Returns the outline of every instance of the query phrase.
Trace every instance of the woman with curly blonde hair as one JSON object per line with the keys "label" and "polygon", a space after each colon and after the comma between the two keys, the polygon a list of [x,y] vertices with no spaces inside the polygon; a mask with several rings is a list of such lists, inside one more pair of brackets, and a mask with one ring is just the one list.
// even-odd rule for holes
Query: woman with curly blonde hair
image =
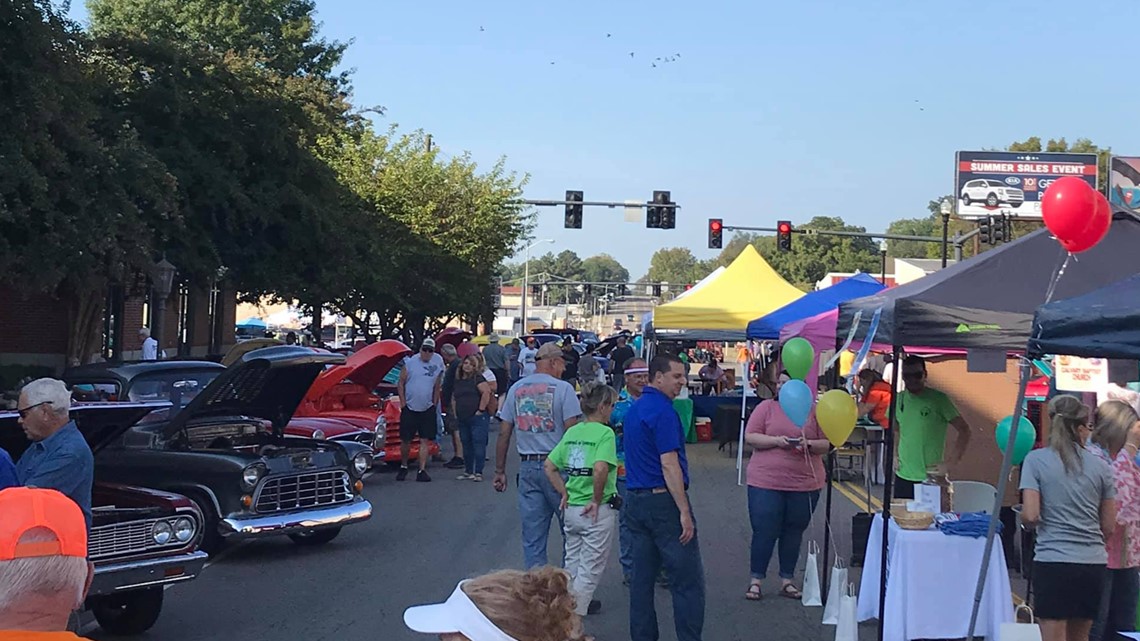
{"label": "woman with curly blonde hair", "polygon": [[412,631],[438,635],[441,641],[586,641],[581,632],[581,619],[575,612],[576,601],[570,590],[570,580],[567,572],[548,566],[526,571],[502,570],[461,582],[445,603],[411,607],[404,612],[404,622]]}

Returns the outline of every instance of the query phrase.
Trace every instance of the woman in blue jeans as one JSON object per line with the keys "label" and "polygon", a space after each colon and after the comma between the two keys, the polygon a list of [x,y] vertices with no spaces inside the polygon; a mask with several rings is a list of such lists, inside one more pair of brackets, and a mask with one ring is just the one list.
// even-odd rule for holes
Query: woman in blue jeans
{"label": "woman in blue jeans", "polygon": [[460,480],[482,481],[488,440],[490,415],[494,412],[494,388],[485,375],[485,365],[481,354],[471,354],[464,358],[457,373],[452,399],[453,405],[452,411],[457,418],[463,450],[468,455],[464,458],[465,472],[457,477]]}
{"label": "woman in blue jeans", "polygon": [[[753,449],[747,472],[749,514],[752,526],[750,582],[744,597],[753,601],[762,599],[762,587],[773,551],[778,546],[779,574],[781,581],[780,596],[799,600],[802,595],[794,580],[804,531],[808,526],[825,479],[822,457],[828,452],[830,444],[815,421],[814,410],[801,430],[786,415],[776,400],[768,400],[761,403],[750,416],[745,430],[745,440]],[[789,380],[787,373],[781,373],[776,390]]]}

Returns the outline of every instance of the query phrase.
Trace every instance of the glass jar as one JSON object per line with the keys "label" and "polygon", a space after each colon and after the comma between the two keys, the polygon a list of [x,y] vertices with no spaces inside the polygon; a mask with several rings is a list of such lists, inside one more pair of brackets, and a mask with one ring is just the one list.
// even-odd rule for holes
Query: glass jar
{"label": "glass jar", "polygon": [[939,511],[944,513],[953,511],[953,484],[948,475],[947,471],[941,466],[932,466],[927,469],[927,477],[922,485],[937,487],[940,498]]}

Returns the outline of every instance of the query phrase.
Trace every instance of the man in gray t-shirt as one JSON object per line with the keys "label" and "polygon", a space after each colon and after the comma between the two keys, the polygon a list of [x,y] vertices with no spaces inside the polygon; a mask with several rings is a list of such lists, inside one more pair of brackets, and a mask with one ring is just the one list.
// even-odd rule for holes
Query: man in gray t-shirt
{"label": "man in gray t-shirt", "polygon": [[1101,502],[1116,498],[1113,474],[1107,464],[1083,448],[1078,448],[1081,470],[1068,475],[1058,452],[1052,448],[1043,448],[1031,452],[1022,464],[1020,489],[1040,492],[1041,512],[1037,528],[1034,560],[1046,563],[1062,563],[1102,565],[1107,563],[1107,555],[1100,517]]}
{"label": "man in gray t-shirt", "polygon": [[426,471],[430,447],[437,434],[437,406],[440,401],[442,377],[445,367],[442,357],[435,353],[435,341],[427,337],[421,345],[419,354],[405,357],[397,386],[401,409],[400,426],[401,454],[401,467],[396,477],[396,481],[404,481],[408,473],[408,462],[412,441],[418,436],[420,440],[418,457],[419,469],[416,480],[420,482],[427,482],[431,480]]}
{"label": "man in gray t-shirt", "polygon": [[510,388],[500,411],[501,420],[494,481],[495,491],[504,492],[507,486],[506,461],[512,436],[517,435],[517,446],[521,460],[517,483],[519,487],[519,507],[522,524],[522,539],[526,569],[548,564],[547,543],[551,518],[557,516],[562,529],[561,497],[548,480],[543,470],[545,458],[561,439],[566,429],[580,421],[582,413],[574,387],[560,379],[566,365],[560,348],[554,343],[548,343],[538,350],[536,356],[536,372],[521,379]]}

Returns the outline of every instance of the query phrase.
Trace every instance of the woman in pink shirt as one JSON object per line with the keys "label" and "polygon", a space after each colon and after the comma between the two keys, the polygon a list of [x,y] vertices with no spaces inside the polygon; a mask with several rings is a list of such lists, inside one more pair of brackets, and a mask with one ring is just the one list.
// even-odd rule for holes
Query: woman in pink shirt
{"label": "woman in pink shirt", "polygon": [[[811,516],[825,481],[825,473],[822,458],[829,450],[829,442],[817,424],[813,410],[802,430],[789,419],[776,400],[768,400],[761,403],[748,418],[744,439],[753,449],[747,471],[749,514],[753,533],[751,543],[751,581],[745,596],[749,601],[762,599],[761,585],[778,542],[779,573],[782,583],[779,596],[800,600],[802,594],[793,582],[803,535],[811,520]],[[784,371],[779,378],[776,391],[791,379]]]}
{"label": "woman in pink shirt", "polygon": [[1106,540],[1108,558],[1106,580],[1101,599],[1100,612],[1091,629],[1090,641],[1106,641],[1125,638],[1115,633],[1120,630],[1131,630],[1135,625],[1137,604],[1140,597],[1140,580],[1137,573],[1140,566],[1140,470],[1135,461],[1140,445],[1140,421],[1132,407],[1121,401],[1111,400],[1098,406],[1096,425],[1087,449],[1110,465],[1113,471],[1117,505],[1116,526],[1113,532]]}

